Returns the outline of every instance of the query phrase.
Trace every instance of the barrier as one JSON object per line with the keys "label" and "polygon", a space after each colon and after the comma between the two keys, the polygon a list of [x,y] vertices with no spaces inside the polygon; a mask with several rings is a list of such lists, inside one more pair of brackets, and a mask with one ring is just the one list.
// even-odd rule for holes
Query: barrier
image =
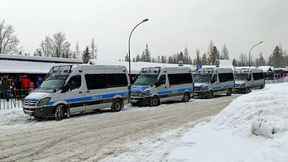
{"label": "barrier", "polygon": [[288,77],[286,77],[284,78],[272,80],[265,80],[265,84],[270,84],[281,83],[288,82]]}
{"label": "barrier", "polygon": [[30,92],[32,90],[28,89],[19,89],[15,90],[4,90],[0,91],[0,110],[7,109],[17,108],[21,108],[22,106],[22,102],[26,95],[27,96]]}

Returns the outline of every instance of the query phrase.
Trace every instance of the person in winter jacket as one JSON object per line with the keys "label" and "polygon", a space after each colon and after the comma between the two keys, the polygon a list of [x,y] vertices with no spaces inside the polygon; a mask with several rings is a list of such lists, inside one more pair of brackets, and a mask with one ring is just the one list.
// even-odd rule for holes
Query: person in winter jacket
{"label": "person in winter jacket", "polygon": [[3,83],[2,82],[3,86],[2,84],[4,97],[6,100],[7,101],[9,101],[10,95],[10,87],[11,85],[8,79],[9,78],[4,78]]}
{"label": "person in winter jacket", "polygon": [[37,79],[36,84],[36,88],[39,88],[43,81],[43,78],[39,76]]}
{"label": "person in winter jacket", "polygon": [[25,75],[22,77],[21,83],[22,85],[22,89],[30,89],[30,86],[31,82],[29,78]]}

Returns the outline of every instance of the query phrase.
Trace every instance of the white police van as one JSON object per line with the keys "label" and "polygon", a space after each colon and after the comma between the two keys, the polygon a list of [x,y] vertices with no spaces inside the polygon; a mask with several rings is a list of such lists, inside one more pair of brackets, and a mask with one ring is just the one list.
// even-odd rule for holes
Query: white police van
{"label": "white police van", "polygon": [[237,68],[235,71],[235,86],[236,92],[241,93],[249,93],[251,90],[252,89],[258,88],[263,89],[265,86],[265,82],[263,70],[256,68]]}
{"label": "white police van", "polygon": [[193,86],[192,71],[190,67],[184,67],[180,66],[178,67],[150,67],[142,68],[140,74],[135,82],[131,88],[131,96],[130,101],[132,105],[145,105],[156,106],[165,101],[177,100],[181,99],[185,102],[188,102],[193,95]]}
{"label": "white police van", "polygon": [[45,80],[38,89],[35,90],[26,97],[23,102],[23,109],[25,113],[35,117],[35,118],[40,119],[53,117],[57,120],[60,120],[66,117],[70,117],[70,115],[94,111],[97,109],[109,107],[114,111],[119,111],[123,108],[124,102],[128,101],[128,91],[129,81],[126,67],[122,66],[89,65],[66,65],[62,66],[56,66],[52,67]]}
{"label": "white police van", "polygon": [[194,72],[193,76],[194,82],[194,89],[195,97],[204,98],[212,98],[215,96],[214,95],[226,93],[227,95],[231,95],[234,90],[235,83],[234,80],[234,74],[232,69],[230,68],[211,67],[208,67],[200,69],[198,71]]}

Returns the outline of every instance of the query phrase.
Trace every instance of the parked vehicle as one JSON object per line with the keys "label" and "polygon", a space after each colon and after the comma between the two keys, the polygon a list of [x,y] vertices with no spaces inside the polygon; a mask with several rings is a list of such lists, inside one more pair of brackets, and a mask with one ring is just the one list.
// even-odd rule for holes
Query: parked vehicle
{"label": "parked vehicle", "polygon": [[229,96],[231,95],[234,89],[235,82],[234,81],[234,74],[232,69],[230,68],[209,67],[205,68],[202,68],[195,72],[193,76],[194,80],[194,92],[196,97],[203,98],[213,98],[215,94],[221,94],[225,93]]}
{"label": "parked vehicle", "polygon": [[239,68],[235,70],[235,86],[236,92],[241,93],[248,93],[252,90],[250,89],[259,88],[261,89],[265,87],[264,73],[263,72],[261,69],[253,68]]}
{"label": "parked vehicle", "polygon": [[57,120],[60,120],[66,117],[70,117],[71,115],[93,111],[97,109],[109,107],[114,111],[119,111],[123,108],[124,102],[127,102],[128,98],[128,91],[129,81],[126,67],[122,66],[87,65],[80,65],[76,66],[68,65],[56,66],[51,69],[46,78],[39,88],[31,92],[24,100],[23,105],[23,109],[25,113],[40,119],[53,117]]}
{"label": "parked vehicle", "polygon": [[131,98],[130,100],[132,105],[145,105],[156,106],[165,101],[177,100],[181,99],[185,102],[188,102],[193,95],[193,86],[192,71],[190,67],[184,67],[181,66],[177,67],[148,67],[142,69],[139,76],[131,88]]}

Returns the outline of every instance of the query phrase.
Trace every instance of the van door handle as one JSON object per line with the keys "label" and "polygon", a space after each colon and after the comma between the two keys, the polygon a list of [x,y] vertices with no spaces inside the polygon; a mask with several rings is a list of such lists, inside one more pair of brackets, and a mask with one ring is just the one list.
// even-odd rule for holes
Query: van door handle
{"label": "van door handle", "polygon": [[80,91],[79,94],[80,94],[84,93]]}

